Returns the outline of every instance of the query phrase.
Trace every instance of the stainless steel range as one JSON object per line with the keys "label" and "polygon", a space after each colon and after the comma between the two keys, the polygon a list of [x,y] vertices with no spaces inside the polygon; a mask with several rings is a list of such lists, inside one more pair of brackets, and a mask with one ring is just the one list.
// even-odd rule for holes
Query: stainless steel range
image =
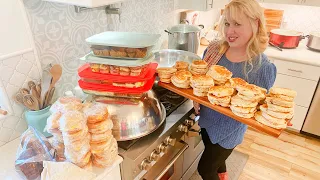
{"label": "stainless steel range", "polygon": [[154,87],[155,92],[166,109],[167,115],[166,121],[154,132],[141,138],[129,141],[118,142],[119,150],[119,154],[125,159],[121,165],[121,175],[123,180],[132,180],[136,179],[155,180],[155,179],[164,180],[168,179],[172,180],[179,179],[188,180],[196,169],[200,156],[204,149],[204,146],[198,133],[194,132],[190,133],[189,129],[196,123],[193,108],[192,101],[187,99],[160,87]]}

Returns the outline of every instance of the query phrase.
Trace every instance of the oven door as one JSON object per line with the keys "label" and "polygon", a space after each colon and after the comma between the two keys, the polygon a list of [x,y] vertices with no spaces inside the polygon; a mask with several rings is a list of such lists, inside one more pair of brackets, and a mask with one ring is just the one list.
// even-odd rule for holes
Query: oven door
{"label": "oven door", "polygon": [[[184,136],[184,140],[189,146],[189,148],[185,151],[184,156],[183,171],[184,175],[191,167],[199,156],[201,155],[205,148],[203,143],[202,138],[199,132],[198,132],[190,133],[190,131]],[[196,129],[199,131],[200,131],[200,126],[199,128],[198,123],[197,121],[191,129]],[[196,127],[198,128],[193,128]]]}
{"label": "oven door", "polygon": [[146,180],[174,180],[179,179],[182,177],[183,173],[183,155],[187,148],[188,148],[188,144],[182,141],[177,141],[173,147],[169,148],[168,152],[161,157],[159,161],[152,166],[148,171],[141,179]]}

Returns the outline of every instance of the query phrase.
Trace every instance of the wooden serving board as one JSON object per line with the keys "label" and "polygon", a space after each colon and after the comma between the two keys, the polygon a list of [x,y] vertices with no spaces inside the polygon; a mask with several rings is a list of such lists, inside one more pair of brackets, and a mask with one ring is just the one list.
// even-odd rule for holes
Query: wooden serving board
{"label": "wooden serving board", "polygon": [[207,97],[200,97],[196,96],[193,94],[193,90],[192,88],[186,89],[179,88],[175,86],[171,83],[170,84],[159,82],[158,81],[158,85],[169,90],[192,100],[210,108],[221,113],[247,125],[252,127],[267,134],[275,137],[279,137],[283,129],[276,129],[262,124],[258,122],[253,118],[248,119],[237,116],[232,112],[230,108],[227,108],[216,105],[211,104],[208,99]]}

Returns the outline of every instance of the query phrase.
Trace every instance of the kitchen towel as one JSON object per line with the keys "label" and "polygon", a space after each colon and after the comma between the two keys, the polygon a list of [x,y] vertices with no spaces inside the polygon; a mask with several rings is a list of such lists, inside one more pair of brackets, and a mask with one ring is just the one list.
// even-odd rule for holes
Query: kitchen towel
{"label": "kitchen towel", "polygon": [[91,180],[96,179],[97,175],[93,173],[86,170],[82,169],[75,165],[69,162],[58,162],[44,161],[43,164],[44,169],[43,170],[41,174],[41,180],[76,180],[74,179],[81,180]]}

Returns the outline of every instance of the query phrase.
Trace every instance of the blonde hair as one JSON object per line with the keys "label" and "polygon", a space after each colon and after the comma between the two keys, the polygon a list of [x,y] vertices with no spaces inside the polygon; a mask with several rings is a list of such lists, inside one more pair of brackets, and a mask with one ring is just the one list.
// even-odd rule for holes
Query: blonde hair
{"label": "blonde hair", "polygon": [[[229,45],[225,38],[224,30],[225,24],[224,26],[226,15],[229,15],[233,20],[237,21],[239,18],[239,14],[242,13],[247,17],[248,17],[253,31],[253,34],[250,40],[248,41],[246,49],[246,54],[248,58],[246,62],[245,61],[244,72],[248,79],[248,74],[252,71],[253,67],[253,59],[258,57],[259,64],[261,64],[261,56],[260,58],[261,53],[265,51],[266,47],[267,47],[269,38],[268,39],[267,31],[265,25],[264,10],[259,4],[256,0],[232,0],[225,8],[222,19],[219,26],[220,34],[222,38],[221,43],[220,53],[225,53],[229,47]],[[251,67],[251,70],[247,70],[248,63]],[[256,25],[256,21],[258,21],[258,26]]]}

